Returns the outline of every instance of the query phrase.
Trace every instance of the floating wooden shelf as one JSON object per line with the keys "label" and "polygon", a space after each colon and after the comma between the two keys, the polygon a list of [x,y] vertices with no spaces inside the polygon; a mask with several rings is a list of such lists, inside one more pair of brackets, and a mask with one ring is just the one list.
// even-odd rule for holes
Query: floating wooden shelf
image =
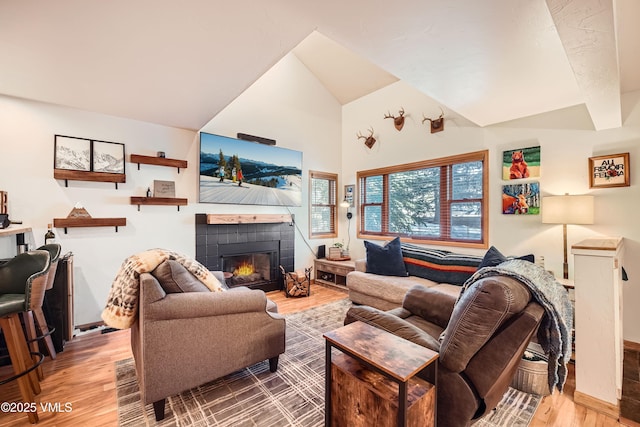
{"label": "floating wooden shelf", "polygon": [[131,204],[138,205],[138,212],[140,209],[140,205],[166,205],[177,206],[179,212],[180,207],[188,204],[188,198],[175,198],[153,197],[139,197],[131,196]]}
{"label": "floating wooden shelf", "polygon": [[117,233],[119,226],[126,226],[126,218],[53,218],[53,224],[55,228],[64,228],[65,235],[67,232],[67,228],[72,227],[99,227],[114,226]]}
{"label": "floating wooden shelf", "polygon": [[118,187],[118,183],[126,183],[126,175],[114,173],[98,172],[83,171],[59,169],[54,169],[54,178],[57,179],[65,180],[65,187],[68,187],[68,180],[102,182],[114,182],[117,190]]}
{"label": "floating wooden shelf", "polygon": [[293,220],[292,215],[286,214],[207,214],[206,219],[206,224],[226,224],[271,223],[278,223],[287,222],[291,223]]}
{"label": "floating wooden shelf", "polygon": [[187,168],[188,162],[185,160],[172,159],[168,158],[148,156],[135,154],[130,154],[130,162],[138,164],[138,171],[140,168],[140,164],[146,164],[164,166],[175,167],[178,169],[178,173],[180,172],[180,168]]}

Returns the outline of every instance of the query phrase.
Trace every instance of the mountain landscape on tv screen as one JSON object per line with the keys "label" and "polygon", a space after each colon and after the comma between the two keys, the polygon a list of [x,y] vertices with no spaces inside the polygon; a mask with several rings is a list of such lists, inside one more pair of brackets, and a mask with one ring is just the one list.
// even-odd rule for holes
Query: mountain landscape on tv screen
{"label": "mountain landscape on tv screen", "polygon": [[[289,185],[290,181],[290,176],[300,176],[302,172],[298,167],[277,165],[252,159],[240,158],[239,159],[242,166],[243,182],[277,188]],[[218,166],[220,159],[218,154],[207,153],[201,152],[200,175],[216,177],[219,168]],[[231,156],[224,156],[227,163],[231,164]]]}

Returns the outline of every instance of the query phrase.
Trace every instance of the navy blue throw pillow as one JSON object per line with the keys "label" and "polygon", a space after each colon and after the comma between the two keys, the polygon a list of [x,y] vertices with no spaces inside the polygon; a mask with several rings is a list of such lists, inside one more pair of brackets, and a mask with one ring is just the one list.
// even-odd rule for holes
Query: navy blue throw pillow
{"label": "navy blue throw pillow", "polygon": [[519,259],[531,262],[533,263],[535,260],[534,254],[530,254],[518,257],[507,257],[502,254],[498,249],[493,246],[492,245],[486,253],[479,267],[477,268],[490,267],[496,266],[508,260],[513,259]]}
{"label": "navy blue throw pillow", "polygon": [[364,241],[366,252],[366,260],[367,268],[366,272],[380,275],[395,276],[408,276],[403,259],[401,248],[401,244],[399,236],[383,246],[378,245],[368,241]]}

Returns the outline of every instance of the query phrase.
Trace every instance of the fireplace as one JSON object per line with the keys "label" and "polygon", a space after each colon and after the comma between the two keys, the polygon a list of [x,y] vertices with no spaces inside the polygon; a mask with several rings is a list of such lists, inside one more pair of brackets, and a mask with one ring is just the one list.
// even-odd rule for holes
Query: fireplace
{"label": "fireplace", "polygon": [[275,241],[268,242],[259,242],[228,244],[224,244],[218,245],[218,250],[221,261],[220,267],[224,274],[226,283],[230,288],[238,286],[245,286],[254,289],[275,290],[280,288],[279,283],[278,267],[279,253],[279,242]]}
{"label": "fireplace", "polygon": [[196,259],[210,270],[224,272],[226,284],[230,287],[245,286],[254,289],[260,289],[266,292],[282,289],[282,276],[278,266],[282,265],[286,271],[294,271],[294,228],[291,216],[269,215],[230,215],[196,214]]}

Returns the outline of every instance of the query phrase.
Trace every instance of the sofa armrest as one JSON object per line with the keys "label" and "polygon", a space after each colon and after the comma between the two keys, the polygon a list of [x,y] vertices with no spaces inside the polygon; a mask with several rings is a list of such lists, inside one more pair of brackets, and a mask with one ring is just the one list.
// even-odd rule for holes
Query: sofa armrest
{"label": "sofa armrest", "polygon": [[366,266],[367,268],[366,259],[359,259],[355,261],[355,271],[366,272]]}
{"label": "sofa armrest", "polygon": [[168,320],[218,316],[222,315],[255,312],[266,312],[267,298],[262,290],[243,290],[216,292],[192,292],[167,294],[164,298],[147,305],[145,309],[145,320]]}
{"label": "sofa armrest", "polygon": [[430,349],[434,351],[439,351],[439,345],[438,341],[422,330],[406,321],[392,314],[367,306],[356,306],[349,309],[345,318],[345,325],[357,321],[361,321],[386,331],[419,345]]}
{"label": "sofa armrest", "polygon": [[506,327],[500,329],[485,346],[480,349],[469,362],[465,370],[465,374],[473,384],[479,395],[485,399],[489,409],[495,407],[502,397],[502,393],[495,391],[505,389],[494,385],[499,384],[509,384],[522,359],[523,354],[532,337],[535,333],[544,315],[544,309],[538,303],[531,301],[523,311],[512,318]]}
{"label": "sofa armrest", "polygon": [[472,284],[463,294],[455,306],[448,325],[441,338],[440,363],[449,370],[453,372],[462,372],[466,367],[469,361],[487,342],[506,321],[526,307],[531,299],[531,294],[526,286],[512,278],[504,276],[491,276],[479,280]]}

